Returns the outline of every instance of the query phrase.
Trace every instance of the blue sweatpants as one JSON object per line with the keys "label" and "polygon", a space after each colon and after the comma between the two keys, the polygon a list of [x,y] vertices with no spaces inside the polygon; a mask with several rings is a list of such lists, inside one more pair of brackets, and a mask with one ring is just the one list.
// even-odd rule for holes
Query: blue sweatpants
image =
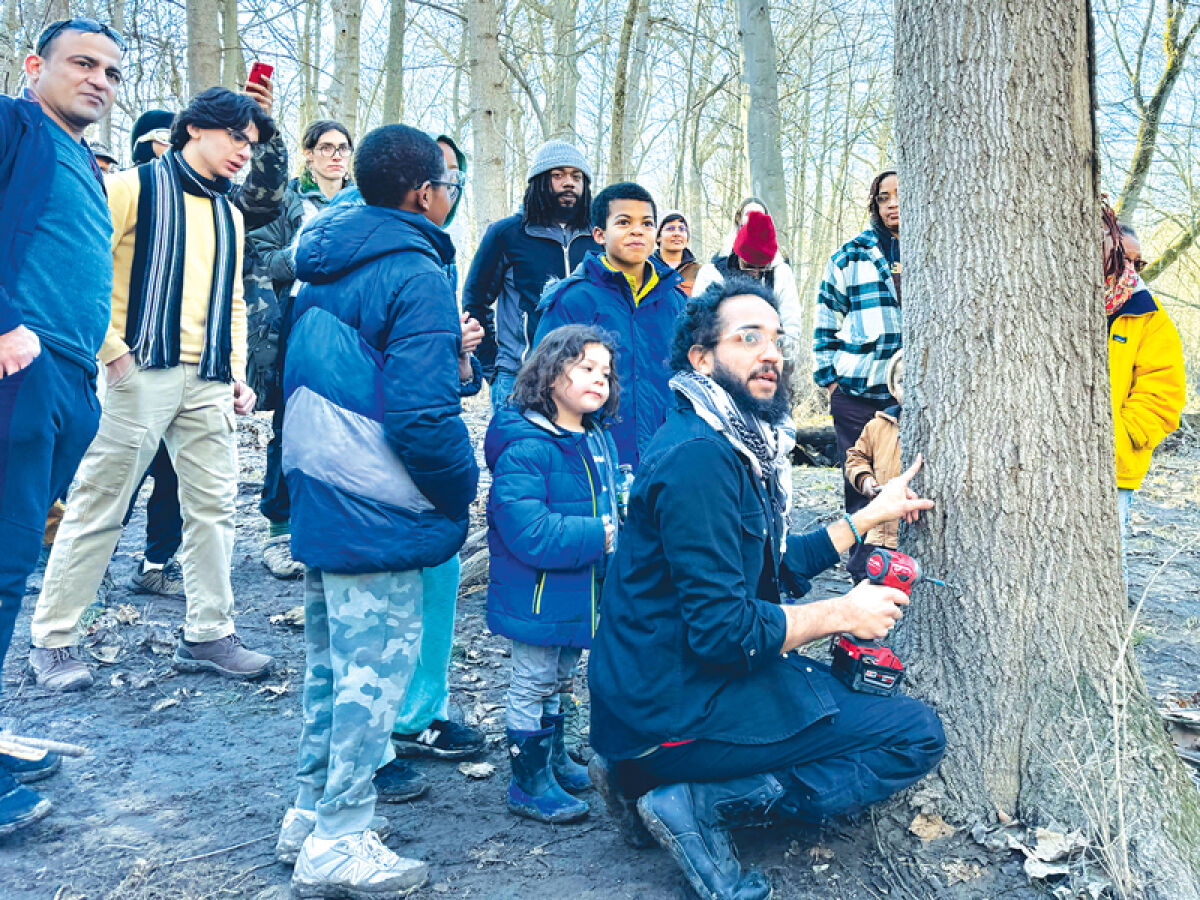
{"label": "blue sweatpants", "polygon": [[0,379],[0,547],[4,548],[0,556],[0,671],[12,637],[27,578],[37,564],[47,515],[53,501],[65,493],[84,454],[96,433],[101,415],[94,374],[43,345],[42,352],[25,370]]}

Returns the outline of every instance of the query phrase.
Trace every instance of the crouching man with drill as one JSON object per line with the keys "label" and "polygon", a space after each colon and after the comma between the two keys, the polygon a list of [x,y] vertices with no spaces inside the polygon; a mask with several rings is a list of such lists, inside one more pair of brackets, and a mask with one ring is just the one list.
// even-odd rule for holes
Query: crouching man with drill
{"label": "crouching man with drill", "polygon": [[731,279],[690,300],[678,322],[671,353],[675,407],[649,446],[633,491],[623,535],[606,581],[600,623],[590,661],[592,776],[629,843],[647,847],[651,837],[669,851],[700,896],[714,900],[760,900],[770,895],[770,882],[758,872],[742,873],[727,829],[776,821],[814,823],[862,809],[917,781],[940,761],[945,739],[936,713],[913,698],[856,693],[832,676],[828,666],[794,652],[808,642],[845,631],[862,639],[881,639],[899,618],[908,598],[899,590],[863,582],[845,595],[804,605],[780,604],[783,588],[797,596],[873,526],[933,507],[906,487],[921,463],[889,483],[869,506],[815,533],[783,537],[790,486],[790,442],[783,430],[789,408],[783,366],[791,336],[783,335],[771,291],[753,282]]}

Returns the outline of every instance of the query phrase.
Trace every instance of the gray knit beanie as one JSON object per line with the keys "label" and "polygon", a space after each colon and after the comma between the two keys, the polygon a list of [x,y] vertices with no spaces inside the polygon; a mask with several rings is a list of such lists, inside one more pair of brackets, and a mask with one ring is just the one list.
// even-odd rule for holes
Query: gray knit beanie
{"label": "gray knit beanie", "polygon": [[574,146],[568,142],[557,140],[545,142],[538,150],[528,172],[527,179],[531,180],[541,174],[556,168],[565,167],[577,168],[582,171],[590,183],[592,179],[592,173],[589,165],[583,154]]}

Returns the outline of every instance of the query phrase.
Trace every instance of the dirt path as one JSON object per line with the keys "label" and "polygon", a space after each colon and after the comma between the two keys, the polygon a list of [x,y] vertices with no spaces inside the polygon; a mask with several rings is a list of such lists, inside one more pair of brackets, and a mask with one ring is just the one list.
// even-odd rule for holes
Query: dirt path
{"label": "dirt path", "polygon": [[[274,654],[280,666],[266,681],[244,685],[202,675],[176,675],[167,663],[182,616],[182,603],[134,595],[125,586],[141,547],[145,519],[139,511],[117,550],[112,569],[117,585],[88,647],[98,658],[96,686],[84,693],[61,695],[38,690],[26,673],[28,621],[34,597],[28,597],[4,676],[0,715],[21,732],[89,745],[90,756],[65,762],[61,773],[39,786],[56,806],[51,817],[0,845],[0,895],[7,900],[198,900],[202,898],[284,899],[291,870],[272,861],[278,823],[295,791],[292,769],[299,730],[299,691],[303,665],[302,632],[272,618],[301,603],[300,583],[274,580],[257,556],[266,525],[256,510],[266,422],[243,420],[234,585],[239,632],[249,646]],[[461,598],[451,685],[453,703],[464,718],[492,734],[486,757],[498,770],[488,780],[470,781],[451,763],[417,762],[433,785],[429,797],[414,803],[379,807],[393,826],[392,849],[430,862],[433,877],[420,896],[499,898],[669,898],[681,895],[675,868],[660,851],[627,851],[600,808],[581,826],[555,828],[513,818],[504,809],[503,694],[507,681],[505,642],[486,631],[480,590]],[[1199,451],[1189,444],[1161,457],[1135,508],[1132,577],[1135,594],[1150,586],[1134,638],[1152,693],[1162,699],[1200,692],[1200,517],[1194,500],[1200,493]],[[780,898],[905,897],[903,868],[879,857],[872,828],[866,822],[818,833],[793,833],[780,829],[745,835],[740,841],[745,861],[769,870]],[[941,865],[948,898],[1033,896],[1012,858],[988,856],[965,846],[947,870],[945,860],[922,859],[916,840],[910,866]],[[798,527],[833,513],[841,501],[833,470],[796,469]],[[841,588],[846,576],[837,572],[817,581],[817,597]],[[487,409],[482,396],[468,407],[473,429],[479,431]]]}

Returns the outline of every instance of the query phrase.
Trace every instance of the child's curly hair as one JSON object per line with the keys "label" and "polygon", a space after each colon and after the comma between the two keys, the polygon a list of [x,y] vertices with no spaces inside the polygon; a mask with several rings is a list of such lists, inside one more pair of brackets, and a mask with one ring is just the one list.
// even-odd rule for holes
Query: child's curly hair
{"label": "child's curly hair", "polygon": [[602,408],[583,417],[585,425],[610,424],[617,420],[616,414],[619,404],[619,385],[615,366],[616,346],[610,334],[596,327],[583,325],[565,325],[551,331],[540,342],[517,374],[509,403],[522,410],[529,409],[539,413],[552,421],[556,420],[558,412],[553,396],[554,385],[569,368],[583,359],[587,344],[597,344],[607,349],[613,360],[608,377],[609,395]]}

